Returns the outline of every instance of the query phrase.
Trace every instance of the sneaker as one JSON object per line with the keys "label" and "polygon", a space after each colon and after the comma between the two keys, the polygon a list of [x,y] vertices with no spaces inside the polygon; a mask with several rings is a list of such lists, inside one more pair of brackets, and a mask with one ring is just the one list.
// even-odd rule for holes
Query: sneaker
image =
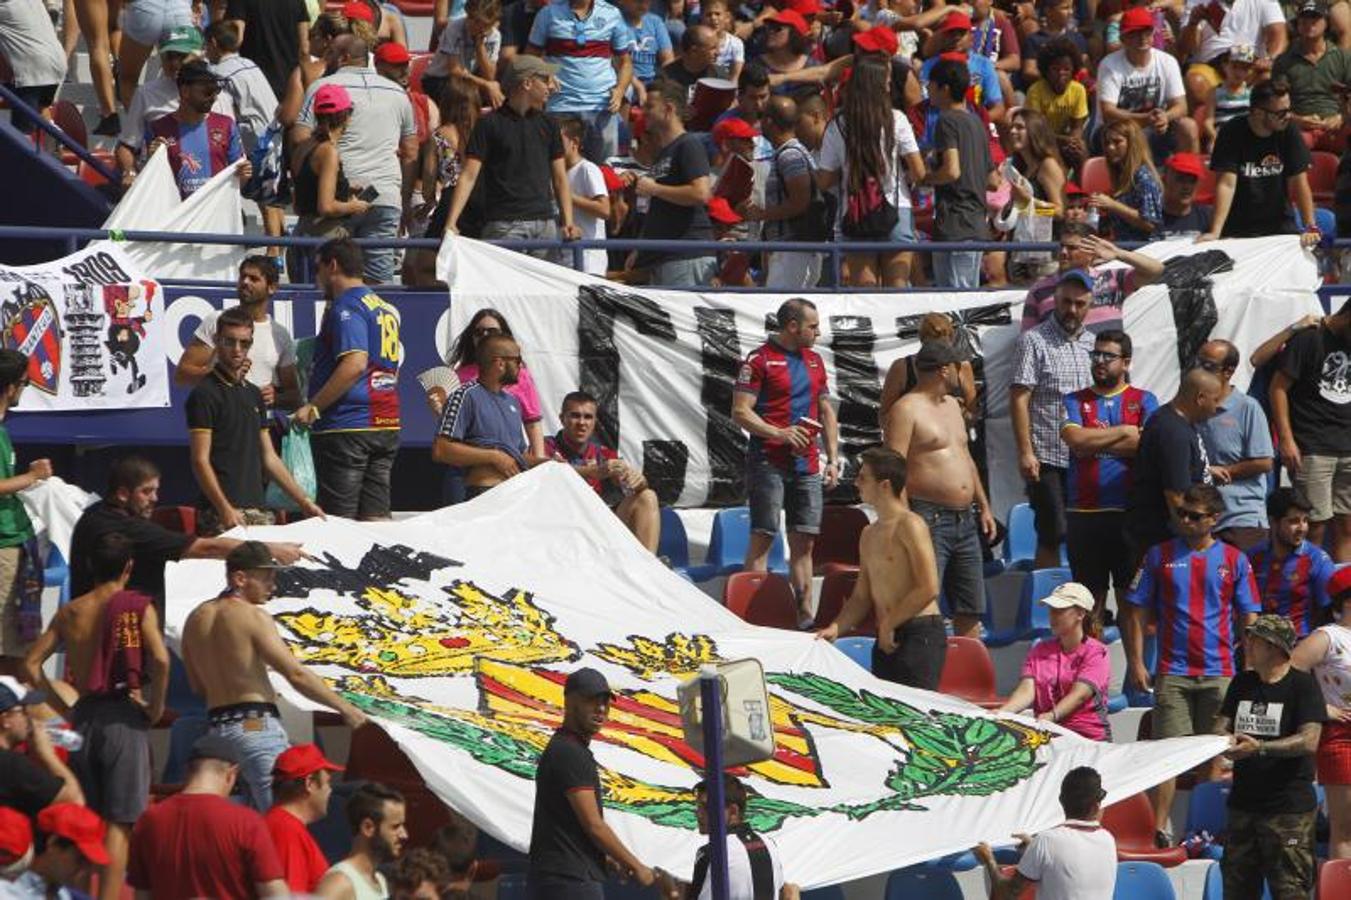
{"label": "sneaker", "polygon": [[102,117],[93,131],[95,135],[115,137],[120,133],[121,127],[119,114],[115,112]]}

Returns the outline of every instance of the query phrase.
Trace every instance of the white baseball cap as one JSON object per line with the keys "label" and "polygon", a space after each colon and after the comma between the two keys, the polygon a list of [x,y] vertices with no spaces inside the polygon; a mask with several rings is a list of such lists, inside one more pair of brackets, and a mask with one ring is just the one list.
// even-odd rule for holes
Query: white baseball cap
{"label": "white baseball cap", "polygon": [[1063,609],[1073,607],[1078,607],[1089,612],[1093,611],[1095,607],[1095,600],[1088,588],[1078,582],[1066,582],[1056,587],[1048,596],[1041,598],[1039,602],[1056,609]]}

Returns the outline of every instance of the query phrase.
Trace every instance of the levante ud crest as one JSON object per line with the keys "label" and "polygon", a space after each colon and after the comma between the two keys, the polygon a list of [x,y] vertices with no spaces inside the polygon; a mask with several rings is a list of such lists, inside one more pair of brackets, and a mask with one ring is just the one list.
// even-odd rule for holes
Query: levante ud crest
{"label": "levante ud crest", "polygon": [[4,347],[23,353],[29,357],[28,375],[32,386],[51,395],[57,395],[62,363],[62,344],[60,318],[55,304],[47,292],[37,283],[29,282],[14,289],[13,299],[5,303],[3,309],[2,341]]}

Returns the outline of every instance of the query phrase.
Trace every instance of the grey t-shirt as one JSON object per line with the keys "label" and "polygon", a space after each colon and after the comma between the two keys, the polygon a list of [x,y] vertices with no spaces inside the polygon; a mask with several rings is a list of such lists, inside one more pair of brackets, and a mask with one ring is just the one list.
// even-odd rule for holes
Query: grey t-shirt
{"label": "grey t-shirt", "polygon": [[411,102],[403,88],[368,67],[345,67],[332,75],[316,80],[307,92],[297,124],[314,129],[313,98],[319,86],[336,83],[347,89],[353,101],[352,117],[338,144],[339,155],[346,178],[356,187],[374,186],[378,192],[372,205],[400,208],[402,204],[402,177],[397,147],[402,139],[415,136],[416,129]]}
{"label": "grey t-shirt", "polygon": [[17,87],[34,87],[62,84],[67,71],[66,58],[49,14],[42,0],[0,0],[0,52],[9,62],[14,75],[13,83]]}
{"label": "grey t-shirt", "polygon": [[989,149],[989,137],[980,119],[965,110],[945,110],[940,113],[935,127],[934,148],[941,153],[954,146],[959,153],[960,176],[953,182],[935,188],[935,239],[942,241],[971,240],[986,240],[989,236],[986,220],[985,194],[987,177],[994,166]]}

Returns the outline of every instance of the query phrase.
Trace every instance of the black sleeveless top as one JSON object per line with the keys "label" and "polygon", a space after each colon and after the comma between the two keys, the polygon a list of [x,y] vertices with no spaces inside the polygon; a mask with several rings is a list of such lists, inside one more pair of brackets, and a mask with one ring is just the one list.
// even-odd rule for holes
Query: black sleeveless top
{"label": "black sleeveless top", "polygon": [[[318,217],[318,175],[311,166],[311,157],[321,142],[317,139],[305,154],[296,172],[293,182],[293,198],[295,210],[298,215]],[[351,197],[351,187],[346,178],[340,160],[337,176],[335,196],[338,201],[348,201]]]}

